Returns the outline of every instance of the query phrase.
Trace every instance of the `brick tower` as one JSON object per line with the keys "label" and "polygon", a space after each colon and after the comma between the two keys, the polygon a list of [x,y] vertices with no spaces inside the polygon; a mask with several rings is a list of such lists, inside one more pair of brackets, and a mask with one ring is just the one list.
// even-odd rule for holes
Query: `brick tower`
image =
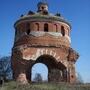
{"label": "brick tower", "polygon": [[27,15],[21,15],[20,19],[16,21],[15,25],[15,40],[14,45],[12,51],[12,64],[14,79],[24,84],[30,82],[31,80],[31,74],[32,66],[37,63],[42,63],[46,65],[48,69],[48,82],[67,82],[74,83],[76,79],[75,70],[75,63],[79,56],[77,52],[73,50],[70,46],[71,41],[70,36],[71,29],[71,25],[58,13],[56,15],[49,13],[48,8],[48,4],[44,2],[39,2],[37,6],[38,8],[37,12],[29,11]]}

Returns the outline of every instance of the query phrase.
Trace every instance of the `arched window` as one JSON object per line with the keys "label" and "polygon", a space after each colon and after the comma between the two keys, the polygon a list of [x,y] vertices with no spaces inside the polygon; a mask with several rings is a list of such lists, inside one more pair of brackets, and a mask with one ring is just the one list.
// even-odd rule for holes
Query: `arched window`
{"label": "arched window", "polygon": [[47,32],[48,32],[48,24],[46,22],[44,25],[44,31]]}
{"label": "arched window", "polygon": [[54,27],[56,28],[54,28],[57,33],[58,31],[58,29],[56,24],[54,24]]}
{"label": "arched window", "polygon": [[31,30],[30,29],[30,23],[27,23],[26,26],[26,31],[27,35],[29,35]]}
{"label": "arched window", "polygon": [[39,31],[39,25],[40,24],[36,23],[36,30]]}
{"label": "arched window", "polygon": [[61,32],[62,36],[65,36],[65,31],[64,26],[61,26]]}

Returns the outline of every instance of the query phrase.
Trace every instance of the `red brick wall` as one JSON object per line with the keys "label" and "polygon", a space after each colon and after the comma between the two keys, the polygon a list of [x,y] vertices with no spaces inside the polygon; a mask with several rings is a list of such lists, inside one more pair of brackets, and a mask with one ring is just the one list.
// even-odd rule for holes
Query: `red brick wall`
{"label": "red brick wall", "polygon": [[39,31],[44,31],[44,24],[47,23],[48,23],[49,28],[49,32],[56,32],[54,24],[55,25],[57,25],[57,31],[60,32],[61,32],[61,26],[64,26],[66,35],[69,35],[70,33],[70,27],[67,25],[63,23],[55,22],[36,22],[38,21],[34,22],[27,22],[21,23],[17,25],[18,30],[24,31],[24,33],[27,28],[24,26],[28,23],[30,23],[30,25],[31,29],[30,27],[31,31],[37,31],[36,24],[37,23],[39,24]]}

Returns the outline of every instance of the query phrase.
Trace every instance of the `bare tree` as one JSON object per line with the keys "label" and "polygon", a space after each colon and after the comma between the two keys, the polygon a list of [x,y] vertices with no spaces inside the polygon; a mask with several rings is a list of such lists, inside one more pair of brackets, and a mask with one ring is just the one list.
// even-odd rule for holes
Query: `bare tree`
{"label": "bare tree", "polygon": [[3,85],[4,83],[4,81],[3,77],[0,77],[0,85]]}
{"label": "bare tree", "polygon": [[11,61],[9,55],[8,57],[4,56],[5,57],[0,58],[0,79],[2,83],[2,80],[7,81],[12,79],[12,74],[11,65]]}
{"label": "bare tree", "polygon": [[83,80],[80,74],[81,73],[77,73],[76,83],[83,83]]}
{"label": "bare tree", "polygon": [[42,77],[40,73],[36,73],[35,75],[34,82],[42,82],[42,80],[43,82]]}

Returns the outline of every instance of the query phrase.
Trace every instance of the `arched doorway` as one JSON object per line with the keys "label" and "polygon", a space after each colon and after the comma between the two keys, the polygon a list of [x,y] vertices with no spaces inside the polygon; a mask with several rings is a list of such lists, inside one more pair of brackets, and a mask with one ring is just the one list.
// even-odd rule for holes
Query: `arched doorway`
{"label": "arched doorway", "polygon": [[[41,64],[45,66],[48,70],[47,78],[48,82],[60,82],[64,81],[62,82],[67,81],[67,69],[62,63],[57,61],[53,56],[47,55],[41,55],[41,56],[37,58],[35,62],[33,64],[31,70],[31,76],[30,74],[32,82],[33,80],[33,76],[32,75],[35,70],[35,69],[32,68],[39,65],[38,64],[40,65]],[[42,74],[43,72],[43,70],[41,69]],[[36,72],[39,73],[41,72]],[[40,71],[40,68],[39,69]],[[44,73],[45,73],[45,72],[44,71]]]}
{"label": "arched doorway", "polygon": [[32,66],[31,75],[31,81],[34,82],[39,82],[39,81],[43,82],[47,82],[48,80],[48,69],[46,65],[42,63],[37,63]]}

